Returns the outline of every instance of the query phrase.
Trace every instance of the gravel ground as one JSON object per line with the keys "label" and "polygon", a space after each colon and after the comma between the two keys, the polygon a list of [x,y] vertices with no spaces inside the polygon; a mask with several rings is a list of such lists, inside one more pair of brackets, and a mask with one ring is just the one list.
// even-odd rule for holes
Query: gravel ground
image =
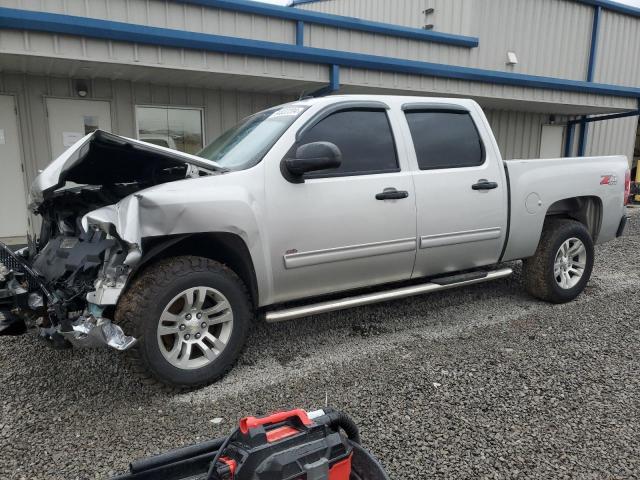
{"label": "gravel ground", "polygon": [[365,445],[381,459],[393,479],[458,478],[638,478],[640,474],[640,288],[640,210],[635,209],[626,236],[597,248],[596,266],[589,287],[577,301],[556,307],[530,299],[519,286],[517,264],[515,278],[448,292],[309,318],[280,325],[261,325],[255,329],[239,365],[223,381],[199,391],[180,395],[165,395],[130,378],[120,356],[112,351],[53,351],[31,335],[0,338],[0,479],[68,479],[103,478],[126,470],[129,460],[228,433],[238,417],[291,407],[316,408],[328,403],[351,414],[360,426]]}

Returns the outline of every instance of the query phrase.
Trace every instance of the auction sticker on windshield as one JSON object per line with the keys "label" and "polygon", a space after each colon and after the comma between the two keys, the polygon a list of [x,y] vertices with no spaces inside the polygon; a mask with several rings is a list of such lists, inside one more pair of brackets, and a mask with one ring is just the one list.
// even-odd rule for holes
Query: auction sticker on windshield
{"label": "auction sticker on windshield", "polygon": [[304,110],[306,108],[302,107],[287,107],[278,110],[271,115],[270,118],[275,118],[287,116],[297,116],[301,114]]}

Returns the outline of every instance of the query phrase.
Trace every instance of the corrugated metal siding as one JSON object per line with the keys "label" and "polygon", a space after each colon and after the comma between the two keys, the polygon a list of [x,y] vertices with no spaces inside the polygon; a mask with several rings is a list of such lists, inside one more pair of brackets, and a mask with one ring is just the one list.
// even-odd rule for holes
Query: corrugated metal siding
{"label": "corrugated metal siding", "polygon": [[587,144],[585,154],[589,156],[606,155],[626,155],[630,162],[633,158],[636,133],[638,130],[638,117],[628,117],[619,119],[591,123],[588,128]]}
{"label": "corrugated metal siding", "polygon": [[[177,48],[160,47],[45,33],[0,30],[0,48],[2,52],[20,55],[101,62],[149,67],[160,67],[189,72],[190,77],[199,72],[252,76],[259,82],[261,77],[301,81],[300,91],[309,89],[303,82],[329,82],[329,71],[327,67],[307,63],[219,53]],[[342,68],[340,78],[341,84],[345,86],[378,88],[400,93],[404,91],[505,99],[534,102],[546,102],[569,105],[582,105],[610,109],[635,108],[634,100],[626,98],[483,83],[439,78]],[[55,61],[51,66],[53,74],[62,75],[66,72],[57,72]],[[184,82],[188,83],[189,77],[185,76]]]}
{"label": "corrugated metal siding", "polygon": [[609,11],[603,11],[601,15],[600,28],[594,81],[599,82],[617,84],[628,86],[640,86],[640,19]]}
{"label": "corrugated metal siding", "polygon": [[[436,30],[480,37],[480,46],[472,49],[432,44],[413,40],[392,38],[368,33],[343,31],[330,27],[312,25],[307,27],[308,36],[306,41],[309,46],[383,55],[409,59],[569,79],[584,80],[586,76],[593,16],[593,8],[576,2],[557,0],[437,0],[430,2],[415,0],[398,1],[380,0],[334,0],[302,5],[299,8],[346,15],[421,28],[426,22],[433,23]],[[506,66],[507,50],[516,52],[519,62],[516,66]],[[435,13],[427,17],[421,12],[427,7],[435,7]]]}
{"label": "corrugated metal siding", "polygon": [[[549,123],[549,115],[525,112],[485,109],[485,113],[490,123],[503,158],[508,159],[532,159],[539,157],[542,126]],[[633,157],[634,148],[638,123],[638,116],[620,119],[591,123],[588,128],[587,141],[585,156],[620,155],[626,155],[630,161]],[[577,150],[577,146],[580,126],[576,126],[574,132],[574,144],[573,155]],[[555,120],[556,124],[563,124],[571,118],[564,116],[556,116]]]}
{"label": "corrugated metal siding", "polygon": [[559,105],[582,105],[608,109],[636,109],[636,100],[632,98],[614,97],[544,89],[538,89],[451,79],[430,77],[408,74],[402,74],[347,68],[342,68],[340,78],[342,89],[350,93],[358,93],[364,87],[374,89],[380,93],[400,94],[405,93],[423,93],[436,96],[461,96],[477,98],[488,98],[512,100],[516,102],[541,102]]}
{"label": "corrugated metal siding", "polygon": [[549,116],[547,115],[512,111],[496,110],[484,110],[491,125],[502,155],[504,159],[525,158],[537,158],[539,152],[541,131],[541,127],[544,123],[548,123]]}
{"label": "corrugated metal siding", "polygon": [[[202,108],[204,112],[205,137],[207,141],[214,139],[245,116],[268,107],[294,100],[288,96],[171,86],[116,80],[97,79],[89,81],[89,94],[85,99],[105,100],[111,103],[112,126],[114,133],[132,137],[136,137],[135,124],[135,105],[161,105]],[[44,168],[52,159],[48,131],[48,123],[45,105],[46,97],[76,98],[72,79],[0,73],[0,93],[16,94],[23,148],[28,181],[32,181],[38,170]]]}
{"label": "corrugated metal siding", "polygon": [[187,49],[146,45],[74,36],[12,30],[0,30],[0,50],[4,53],[62,58],[133,65],[172,68],[194,72],[214,72],[226,74],[252,75],[259,77],[284,77],[305,81],[328,82],[329,75],[327,67],[320,69],[316,66],[307,63],[249,56],[226,54]]}
{"label": "corrugated metal siding", "polygon": [[[433,62],[580,80],[586,75],[593,8],[574,2],[558,0],[434,0],[428,3],[423,0],[392,1],[388,0],[337,0],[303,5],[299,7],[421,28],[426,23],[433,23],[436,30],[480,37],[480,47],[471,49],[315,25],[306,25],[306,44],[311,46]],[[0,6],[28,9],[83,16],[168,28],[293,44],[295,40],[295,22],[285,20],[161,0],[96,0],[88,1],[32,0],[0,0]],[[506,54],[510,49],[518,54],[519,62],[517,66],[506,66]],[[422,13],[426,7],[433,7],[435,11],[429,15]]]}
{"label": "corrugated metal siding", "polygon": [[[550,114],[489,109],[484,109],[497,141],[502,155],[504,159],[534,159],[539,157],[542,126],[550,123]],[[555,123],[559,125],[565,123],[570,117],[555,115]]]}
{"label": "corrugated metal siding", "polygon": [[[417,28],[421,28],[426,24],[434,24],[434,31],[467,35],[471,33],[472,12],[471,8],[475,0],[392,0],[333,0],[299,5],[295,8],[341,15]],[[434,8],[434,12],[428,16],[423,13],[428,8]]]}
{"label": "corrugated metal siding", "polygon": [[295,22],[276,18],[240,13],[164,0],[83,0],[64,1],[60,0],[0,0],[0,6],[5,7],[49,12],[131,23],[142,25],[246,38],[291,44],[295,43]]}

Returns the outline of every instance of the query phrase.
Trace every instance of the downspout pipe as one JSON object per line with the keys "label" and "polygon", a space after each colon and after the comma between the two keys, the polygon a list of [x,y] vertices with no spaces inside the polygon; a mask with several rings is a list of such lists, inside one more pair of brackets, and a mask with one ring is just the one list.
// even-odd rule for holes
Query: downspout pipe
{"label": "downspout pipe", "polygon": [[[600,5],[596,5],[594,9],[589,58],[587,70],[587,82],[593,82],[596,64],[599,30],[599,26],[602,8]],[[577,155],[581,157],[585,155],[586,146],[587,142],[588,124],[585,120],[589,117],[583,116],[580,123],[580,128],[578,144],[578,151]]]}
{"label": "downspout pipe", "polygon": [[318,90],[310,94],[310,96],[315,97],[320,97],[325,96],[329,94],[337,92],[340,88],[340,69],[339,65],[330,65],[330,76],[329,85]]}

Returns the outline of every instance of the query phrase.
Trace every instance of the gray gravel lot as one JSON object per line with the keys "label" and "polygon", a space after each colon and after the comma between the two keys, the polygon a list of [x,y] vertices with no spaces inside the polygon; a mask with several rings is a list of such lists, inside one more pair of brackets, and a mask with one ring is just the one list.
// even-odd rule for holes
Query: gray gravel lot
{"label": "gray gravel lot", "polygon": [[[125,470],[131,459],[228,433],[238,417],[290,407],[316,408],[328,402],[352,415],[359,423],[365,444],[383,461],[393,479],[458,478],[638,478],[640,468],[640,210],[635,209],[625,237],[597,248],[596,268],[587,291],[575,302],[554,307],[528,298],[515,278],[449,292],[329,314],[280,325],[261,325],[255,329],[239,365],[223,381],[199,391],[175,396],[161,393],[130,378],[120,356],[112,351],[53,351],[31,335],[0,338],[0,479],[51,479],[102,478]],[[210,421],[218,416],[224,420],[219,424]]]}

